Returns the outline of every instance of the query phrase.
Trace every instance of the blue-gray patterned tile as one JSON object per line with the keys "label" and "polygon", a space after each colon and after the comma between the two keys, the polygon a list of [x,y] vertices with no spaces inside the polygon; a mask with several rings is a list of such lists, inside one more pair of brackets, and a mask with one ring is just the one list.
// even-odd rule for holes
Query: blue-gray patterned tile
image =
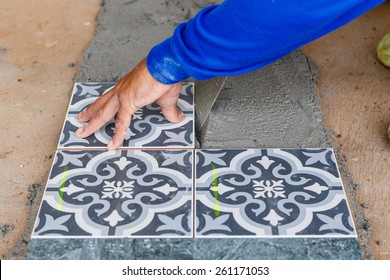
{"label": "blue-gray patterned tile", "polygon": [[192,150],[118,150],[116,151],[57,151],[43,197],[33,233],[32,238],[73,238],[94,237],[98,238],[111,237],[160,237],[183,238],[192,237]]}
{"label": "blue-gray patterned tile", "polygon": [[[131,124],[127,131],[122,148],[194,148],[194,108],[193,104],[194,94],[194,87],[193,83],[187,83],[183,85],[178,105],[185,116],[185,120],[176,124],[168,122],[162,114],[158,105],[154,103],[147,106],[139,110],[133,115]],[[83,139],[79,138],[75,135],[75,131],[86,123],[80,123],[77,119],[77,114],[114,86],[114,83],[76,83],[73,90],[72,96],[58,146],[59,149],[75,148],[82,149],[88,149],[105,148],[110,141],[114,133],[115,123],[114,119],[90,136]]]}
{"label": "blue-gray patterned tile", "polygon": [[356,231],[338,170],[334,154],[332,149],[239,149],[235,150],[196,150],[196,215],[195,228],[197,237],[339,237],[357,237]]}

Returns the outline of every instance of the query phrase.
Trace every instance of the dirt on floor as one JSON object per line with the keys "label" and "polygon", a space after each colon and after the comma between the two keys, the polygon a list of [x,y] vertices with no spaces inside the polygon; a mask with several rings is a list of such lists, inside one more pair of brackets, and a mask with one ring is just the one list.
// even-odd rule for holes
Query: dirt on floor
{"label": "dirt on floor", "polygon": [[385,34],[390,33],[390,1],[380,6],[340,29],[306,46],[304,50],[316,63],[319,70],[319,76],[318,89],[326,122],[335,138],[335,142],[339,144],[341,157],[339,159],[347,170],[347,180],[351,180],[354,187],[355,198],[360,205],[365,219],[363,223],[357,225],[361,235],[367,235],[368,241],[365,252],[367,258],[378,259],[390,259],[390,164],[390,141],[386,134],[387,128],[390,124],[390,70],[381,65],[376,58],[376,48],[379,41]]}
{"label": "dirt on floor", "polygon": [[0,258],[19,258],[24,248],[23,243],[30,232],[24,232],[31,221],[30,214],[36,201],[39,201],[42,184],[46,179],[55,150],[69,100],[69,93],[73,84],[73,78],[78,70],[83,50],[93,36],[95,25],[95,18],[100,6],[98,0],[71,1],[67,0],[47,0],[25,1],[1,0],[0,7],[0,118],[1,119],[0,138]]}

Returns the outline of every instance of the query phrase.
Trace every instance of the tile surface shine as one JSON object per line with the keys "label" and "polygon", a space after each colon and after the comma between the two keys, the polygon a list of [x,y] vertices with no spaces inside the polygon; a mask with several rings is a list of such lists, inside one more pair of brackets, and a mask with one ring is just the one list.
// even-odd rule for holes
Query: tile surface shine
{"label": "tile surface shine", "polygon": [[248,237],[252,236],[271,237],[357,237],[332,149],[243,149],[241,150],[197,150],[196,155],[196,233],[196,237],[221,237],[225,236]]}
{"label": "tile surface shine", "polygon": [[153,150],[101,151],[57,151],[46,188],[32,237],[149,237],[192,237],[192,150],[157,151]]}
{"label": "tile surface shine", "polygon": [[184,84],[178,105],[187,118],[180,124],[172,124],[165,120],[158,105],[152,104],[138,111],[133,117],[123,147],[133,149],[112,151],[99,151],[95,149],[104,148],[111,139],[114,131],[114,120],[86,139],[77,138],[73,132],[82,125],[75,119],[79,112],[113,87],[114,83],[76,83],[73,92],[57,152],[51,170],[33,232],[32,238],[104,238],[121,237],[144,238],[218,238],[285,237],[358,238],[355,229],[332,149],[194,149],[194,128],[193,83]]}
{"label": "tile surface shine", "polygon": [[[157,104],[151,104],[139,110],[133,115],[131,124],[127,131],[122,148],[158,148],[162,147],[173,148],[194,148],[194,116],[193,95],[194,87],[193,83],[187,83],[183,85],[178,105],[185,116],[185,120],[177,124],[171,123],[164,118]],[[115,124],[114,119],[104,126],[98,131],[86,138],[82,139],[75,136],[75,131],[86,123],[77,122],[76,115],[115,85],[114,83],[76,83],[74,87],[70,104],[61,135],[58,148],[62,149],[67,148],[80,148],[84,149],[103,148],[109,143],[114,133]]]}

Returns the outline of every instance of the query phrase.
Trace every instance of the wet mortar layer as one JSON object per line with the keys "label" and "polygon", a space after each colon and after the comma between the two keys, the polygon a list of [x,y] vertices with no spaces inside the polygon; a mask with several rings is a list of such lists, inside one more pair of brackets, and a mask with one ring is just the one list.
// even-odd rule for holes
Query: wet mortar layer
{"label": "wet mortar layer", "polygon": [[[202,148],[265,147],[331,147],[331,141],[324,122],[321,109],[306,56],[302,52],[298,51],[269,66],[246,75],[228,78],[225,86],[211,111],[208,121],[198,139]],[[331,239],[318,238],[312,239],[295,238],[291,239],[189,239],[185,240],[155,239],[134,240],[130,239],[69,240],[53,239],[32,239],[27,255],[28,259],[52,258],[57,259],[120,259],[176,258],[191,259],[214,258],[299,259],[357,259],[362,258],[359,242],[355,238]],[[209,1],[155,1],[151,0],[137,1],[103,1],[97,21],[96,35],[86,50],[77,81],[116,81],[138,63],[147,53],[152,46],[170,36],[176,24],[188,19],[203,7],[213,3]]]}
{"label": "wet mortar layer", "polygon": [[326,147],[331,146],[330,139],[323,119],[322,112],[312,79],[306,56],[301,51],[297,51],[262,69],[244,75],[228,78],[213,108],[210,113],[208,121],[204,128],[200,138],[202,148],[229,148],[276,147],[291,148],[303,147],[307,148]]}
{"label": "wet mortar layer", "polygon": [[80,72],[77,78],[78,81],[98,81],[102,82],[109,81],[116,81],[121,77],[128,73],[141,59],[145,57],[153,46],[171,36],[173,30],[176,25],[191,18],[202,8],[221,1],[195,0],[172,1],[152,0],[114,0],[110,1],[101,1],[102,8],[97,18],[96,33],[85,53]]}

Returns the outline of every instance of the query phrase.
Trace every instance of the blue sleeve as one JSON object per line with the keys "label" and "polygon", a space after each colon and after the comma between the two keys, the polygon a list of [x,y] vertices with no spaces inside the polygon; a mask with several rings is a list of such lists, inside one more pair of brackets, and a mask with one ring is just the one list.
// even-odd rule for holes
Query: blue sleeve
{"label": "blue sleeve", "polygon": [[336,29],[376,6],[385,0],[301,0],[297,1],[289,0],[226,0],[219,5],[210,6],[202,10],[191,20],[176,27],[173,36],[152,48],[147,58],[147,66],[154,78],[163,83],[170,84],[178,82],[190,77],[201,80],[207,79],[218,76],[226,76],[242,74],[262,67],[271,63],[303,45]]}

